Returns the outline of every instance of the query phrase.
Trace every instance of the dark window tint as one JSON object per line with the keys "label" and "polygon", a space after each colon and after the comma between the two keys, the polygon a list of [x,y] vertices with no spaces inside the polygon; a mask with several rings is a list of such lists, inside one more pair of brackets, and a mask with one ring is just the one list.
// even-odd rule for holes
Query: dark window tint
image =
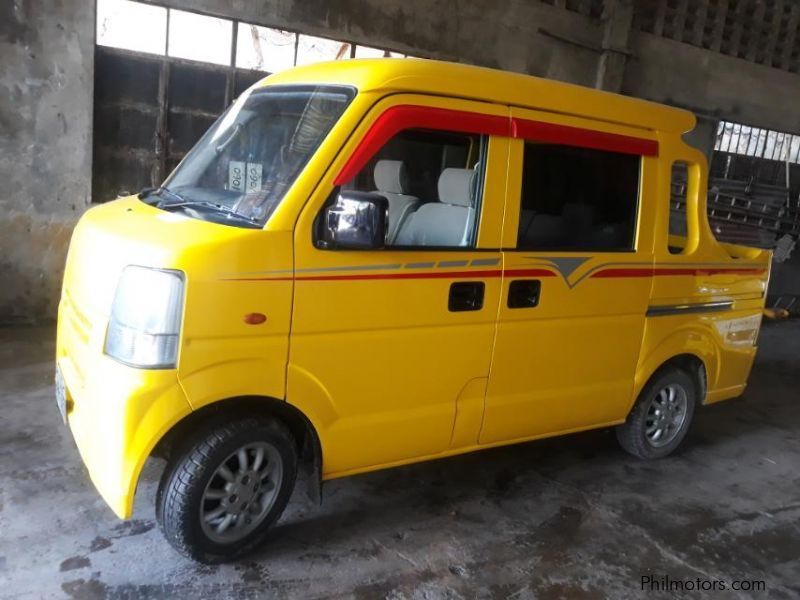
{"label": "dark window tint", "polygon": [[633,248],[639,189],[640,156],[558,145],[531,143],[525,143],[518,245],[520,249],[583,250],[625,251]]}

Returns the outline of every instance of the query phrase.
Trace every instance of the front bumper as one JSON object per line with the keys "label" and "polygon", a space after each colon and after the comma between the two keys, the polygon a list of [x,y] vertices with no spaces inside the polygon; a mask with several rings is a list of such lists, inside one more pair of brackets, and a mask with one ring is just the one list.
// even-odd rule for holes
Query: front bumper
{"label": "front bumper", "polygon": [[125,519],[131,517],[136,486],[143,465],[158,441],[176,423],[192,411],[179,383],[176,370],[143,370],[125,366],[102,354],[97,355],[88,360],[84,354],[79,362],[71,357],[67,349],[60,349],[57,366],[63,377],[67,395],[67,421],[92,481],[102,497],[119,517]]}

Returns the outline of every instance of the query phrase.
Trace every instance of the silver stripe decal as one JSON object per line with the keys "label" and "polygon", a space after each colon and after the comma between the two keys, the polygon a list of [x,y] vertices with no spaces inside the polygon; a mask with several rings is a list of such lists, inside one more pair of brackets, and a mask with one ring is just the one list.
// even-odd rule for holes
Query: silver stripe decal
{"label": "silver stripe decal", "polygon": [[320,272],[341,271],[345,271],[386,270],[399,269],[403,266],[398,263],[393,264],[385,264],[361,265],[338,267],[310,268],[295,270],[298,272]]}
{"label": "silver stripe decal", "polygon": [[470,262],[470,266],[476,267],[479,266],[495,266],[500,263],[500,259],[498,258],[496,259],[475,259]]}
{"label": "silver stripe decal", "polygon": [[275,275],[290,274],[295,272],[302,273],[349,271],[394,270],[404,268],[411,269],[432,268],[436,267],[441,268],[464,267],[494,266],[500,264],[500,259],[476,259],[471,261],[465,260],[439,261],[438,266],[435,261],[418,262],[402,264],[395,263],[391,264],[360,265],[312,268],[298,269],[294,271],[290,269],[286,270],[262,271],[253,272],[231,273],[223,274],[224,277],[236,277],[266,275]]}
{"label": "silver stripe decal", "polygon": [[646,316],[650,317],[683,314],[689,314],[711,312],[718,312],[731,310],[733,306],[733,302],[714,302],[693,304],[667,305],[649,306],[646,312]]}
{"label": "silver stripe decal", "polygon": [[468,265],[468,260],[451,260],[449,261],[440,261],[437,266],[441,268],[458,267],[464,267]]}

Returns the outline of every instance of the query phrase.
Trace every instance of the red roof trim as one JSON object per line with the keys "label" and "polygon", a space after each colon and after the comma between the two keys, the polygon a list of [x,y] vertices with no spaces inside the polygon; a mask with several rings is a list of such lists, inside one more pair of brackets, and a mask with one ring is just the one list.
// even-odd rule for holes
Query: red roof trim
{"label": "red roof trim", "polygon": [[388,109],[379,116],[367,132],[334,181],[334,185],[341,185],[351,180],[378,151],[395,135],[403,130],[414,128],[441,130],[488,135],[511,136],[511,123],[508,117],[422,106],[398,105]]}
{"label": "red roof trim", "polygon": [[550,123],[516,118],[512,118],[511,123],[512,137],[535,141],[546,142],[607,151],[644,156],[657,156],[659,148],[658,141],[634,137]]}

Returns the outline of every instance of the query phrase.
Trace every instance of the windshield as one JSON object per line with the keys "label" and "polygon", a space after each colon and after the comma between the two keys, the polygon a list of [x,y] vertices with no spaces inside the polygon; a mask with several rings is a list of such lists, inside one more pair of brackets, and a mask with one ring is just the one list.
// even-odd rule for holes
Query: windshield
{"label": "windshield", "polygon": [[303,168],[354,96],[353,89],[340,86],[305,86],[254,87],[243,94],[218,120],[201,139],[159,190],[152,193],[158,198],[157,206],[166,210],[180,209],[197,218],[242,226],[263,226]]}

